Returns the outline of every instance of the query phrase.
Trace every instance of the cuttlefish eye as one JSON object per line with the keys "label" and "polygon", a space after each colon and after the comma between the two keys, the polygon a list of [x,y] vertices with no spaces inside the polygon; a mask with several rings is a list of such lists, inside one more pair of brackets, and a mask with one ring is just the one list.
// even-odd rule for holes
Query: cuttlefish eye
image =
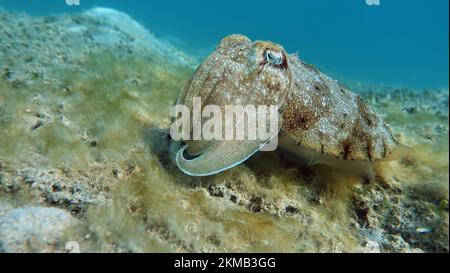
{"label": "cuttlefish eye", "polygon": [[286,55],[284,51],[276,51],[268,49],[266,49],[264,53],[264,62],[265,64],[269,64],[276,67],[284,69],[287,69],[288,65]]}
{"label": "cuttlefish eye", "polygon": [[274,65],[281,65],[283,62],[283,55],[281,52],[277,52],[269,50],[268,49],[265,53],[265,58],[266,62],[271,64]]}

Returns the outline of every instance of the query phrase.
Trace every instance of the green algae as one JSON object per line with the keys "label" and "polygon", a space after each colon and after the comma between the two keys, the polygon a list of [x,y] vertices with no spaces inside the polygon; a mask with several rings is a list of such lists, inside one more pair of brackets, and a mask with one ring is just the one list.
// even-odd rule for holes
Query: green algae
{"label": "green algae", "polygon": [[[62,79],[60,84],[55,85],[44,81],[36,81],[31,85],[23,85],[12,88],[4,79],[1,83],[2,95],[0,103],[1,131],[7,135],[0,139],[0,155],[9,158],[27,158],[27,150],[45,155],[55,164],[80,164],[93,160],[103,154],[110,160],[115,161],[131,150],[135,144],[141,140],[144,127],[156,120],[161,123],[167,118],[165,114],[191,71],[188,69],[164,67],[164,63],[157,63],[147,60],[127,58],[121,61],[109,53],[99,53],[88,57],[82,71],[57,71],[57,77]],[[132,79],[140,82],[134,85]]]}
{"label": "green algae", "polygon": [[[380,184],[364,185],[360,180],[320,166],[312,169],[288,163],[279,153],[260,153],[242,165],[212,177],[198,178],[185,176],[169,163],[165,147],[165,135],[170,124],[169,109],[184,84],[193,72],[193,68],[170,64],[158,56],[148,57],[118,56],[110,51],[93,53],[78,61],[79,69],[56,69],[52,72],[56,82],[36,76],[30,82],[10,83],[5,74],[0,80],[0,148],[1,170],[12,175],[1,180],[10,181],[25,174],[23,179],[18,179],[17,190],[2,189],[1,200],[18,200],[13,206],[39,203],[66,208],[79,218],[80,223],[66,234],[58,247],[62,252],[66,241],[78,241],[83,252],[193,252],[351,252],[366,251],[364,238],[359,235],[359,230],[367,228],[385,228],[388,235],[405,233],[406,227],[390,227],[390,220],[399,217],[408,223],[433,224],[438,233],[429,236],[423,243],[411,241],[411,247],[380,246],[385,251],[410,251],[415,247],[443,251],[449,234],[442,231],[448,224],[448,210],[437,220],[423,221],[405,213],[413,209],[435,213],[437,204],[448,197],[448,154],[448,134],[435,134],[432,142],[420,133],[408,131],[407,126],[422,127],[430,122],[448,125],[448,117],[436,117],[428,112],[409,115],[399,109],[396,103],[378,106],[395,129],[395,133],[402,134],[406,144],[418,145],[422,148],[403,161],[387,164],[393,181],[390,189]],[[41,169],[49,174],[49,187],[35,195],[27,191],[41,175]],[[53,180],[61,181],[63,190],[76,193],[58,199],[59,187]],[[91,201],[90,190],[92,195],[107,194],[104,202]],[[33,171],[22,171],[21,165],[30,165]],[[77,195],[87,194],[89,198],[76,200]]]}

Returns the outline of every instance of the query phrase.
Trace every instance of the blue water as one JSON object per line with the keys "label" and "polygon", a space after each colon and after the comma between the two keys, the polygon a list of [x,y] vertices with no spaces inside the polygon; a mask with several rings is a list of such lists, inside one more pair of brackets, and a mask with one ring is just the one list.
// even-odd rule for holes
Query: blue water
{"label": "blue water", "polygon": [[199,0],[148,1],[140,0],[82,0],[79,7],[67,6],[64,0],[0,0],[0,5],[7,10],[17,10],[36,15],[65,12],[78,12],[94,6],[104,6],[119,9],[129,14],[144,25],[158,37],[169,40],[190,53],[200,57],[205,56],[223,36],[233,33],[245,34],[253,39],[270,40],[280,43],[290,52],[299,52],[301,58],[318,66],[328,72],[353,80],[408,87],[417,89],[434,88],[448,88],[449,76],[449,0],[380,0],[380,6],[368,6],[365,0],[351,0],[267,1],[225,0],[221,1]]}

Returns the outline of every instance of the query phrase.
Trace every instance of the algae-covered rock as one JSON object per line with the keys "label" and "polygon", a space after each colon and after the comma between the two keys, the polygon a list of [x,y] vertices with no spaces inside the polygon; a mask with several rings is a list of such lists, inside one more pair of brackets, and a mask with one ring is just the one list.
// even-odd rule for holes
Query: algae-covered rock
{"label": "algae-covered rock", "polygon": [[[373,180],[353,176],[322,166],[299,166],[279,151],[255,154],[248,162],[221,174],[205,178],[186,176],[170,163],[167,152],[170,107],[197,65],[195,60],[169,44],[162,42],[127,15],[111,9],[96,8],[79,14],[33,17],[23,14],[0,12],[0,217],[7,228],[0,228],[3,251],[65,251],[64,246],[69,241],[78,242],[82,252],[392,252],[448,252],[448,90],[414,91],[398,88],[349,83],[377,110],[390,125],[396,137],[412,149],[403,159],[376,166],[383,175]],[[35,238],[40,234],[47,239],[26,246],[19,237]],[[69,225],[71,217],[76,217],[75,225]],[[58,222],[53,230],[48,224]]]}
{"label": "algae-covered rock", "polygon": [[55,208],[27,207],[29,208],[21,208],[13,209],[0,218],[0,252],[11,252],[15,253],[22,252],[51,252],[55,251],[56,246],[60,241],[65,230],[77,221],[67,211]]}

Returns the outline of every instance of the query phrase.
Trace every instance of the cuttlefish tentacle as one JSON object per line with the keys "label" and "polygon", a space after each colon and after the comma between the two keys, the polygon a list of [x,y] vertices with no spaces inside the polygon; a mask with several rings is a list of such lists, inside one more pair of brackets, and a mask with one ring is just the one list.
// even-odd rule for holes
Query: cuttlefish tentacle
{"label": "cuttlefish tentacle", "polygon": [[[283,104],[291,87],[291,72],[289,67],[287,54],[281,46],[273,43],[260,41],[252,42],[243,35],[232,35],[223,39],[217,48],[199,67],[183,89],[176,103],[186,105],[193,112],[193,97],[201,98],[202,108],[207,105],[217,105],[224,114],[226,106],[275,106],[279,110]],[[247,133],[243,140],[206,140],[182,140],[186,144],[177,143],[171,146],[172,159],[183,172],[191,175],[202,176],[217,173],[235,166],[246,160],[277,135],[282,123],[263,138],[249,140]],[[207,122],[210,117],[203,117],[192,122],[191,130]],[[278,111],[276,118],[281,119]]]}
{"label": "cuttlefish tentacle", "polygon": [[184,146],[178,150],[175,156],[175,161],[180,170],[189,175],[194,176],[209,176],[226,170],[236,166],[245,161],[264,146],[266,143],[246,141],[241,142],[235,141],[222,141],[207,149],[202,155],[191,159],[186,159],[184,154],[188,146]]}

